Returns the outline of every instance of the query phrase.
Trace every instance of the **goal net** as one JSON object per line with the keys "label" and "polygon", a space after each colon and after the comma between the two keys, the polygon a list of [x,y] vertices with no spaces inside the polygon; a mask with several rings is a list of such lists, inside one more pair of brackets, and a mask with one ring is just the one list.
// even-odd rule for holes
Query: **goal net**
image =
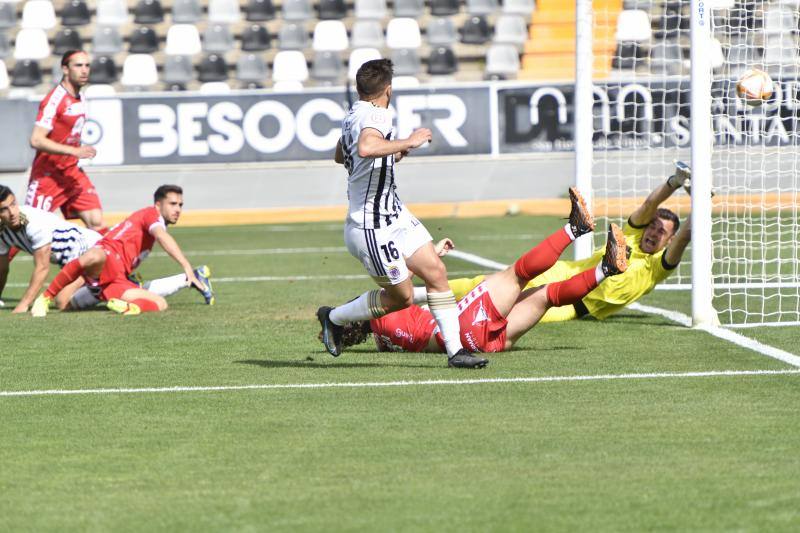
{"label": "goal net", "polygon": [[[705,0],[712,40],[705,47],[711,70],[711,181],[713,189],[711,235],[713,244],[711,280],[693,280],[697,283],[713,283],[713,306],[721,323],[733,327],[800,324],[800,218],[798,214],[798,191],[800,187],[800,135],[798,89],[798,2]],[[592,173],[593,206],[600,223],[625,221],[634,208],[674,171],[674,159],[691,163],[690,110],[690,3],[661,0],[593,1],[594,88]],[[764,105],[752,107],[736,96],[736,81],[751,67],[767,71],[775,83],[775,93]],[[676,272],[658,290],[683,290],[687,301],[692,287],[691,256],[688,250]],[[690,194],[678,190],[664,206],[676,212],[684,223],[691,210]],[[598,232],[596,246],[604,235]]]}

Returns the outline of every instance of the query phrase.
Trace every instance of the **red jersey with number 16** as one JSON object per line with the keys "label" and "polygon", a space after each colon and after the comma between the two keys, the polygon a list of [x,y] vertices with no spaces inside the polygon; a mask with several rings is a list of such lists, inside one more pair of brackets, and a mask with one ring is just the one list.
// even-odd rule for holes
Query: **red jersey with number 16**
{"label": "red jersey with number 16", "polygon": [[156,228],[166,228],[166,223],[156,207],[148,207],[137,211],[122,222],[113,227],[109,231],[98,244],[106,250],[117,254],[121,257],[126,269],[126,274],[130,274],[149,254],[155,242],[154,232]]}
{"label": "red jersey with number 16", "polygon": [[[49,130],[47,137],[55,142],[72,146],[80,146],[81,134],[85,121],[85,105],[80,96],[73,97],[60,83],[44,97],[40,104],[35,125]],[[51,154],[41,151],[37,151],[32,167],[32,175],[57,169],[64,170],[77,165],[78,160],[75,156]]]}

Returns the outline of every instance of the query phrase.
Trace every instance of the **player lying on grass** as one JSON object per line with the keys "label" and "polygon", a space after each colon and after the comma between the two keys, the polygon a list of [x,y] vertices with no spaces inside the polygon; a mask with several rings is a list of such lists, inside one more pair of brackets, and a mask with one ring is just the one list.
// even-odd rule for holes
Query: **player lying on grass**
{"label": "player lying on grass", "polygon": [[29,206],[19,206],[16,197],[8,187],[0,184],[0,296],[5,287],[9,270],[10,252],[13,247],[33,255],[34,267],[28,287],[12,312],[17,313],[25,313],[41,290],[49,274],[51,263],[61,266],[78,257],[101,239],[101,235],[94,231],[67,221],[52,213]]}
{"label": "player lying on grass", "polygon": [[183,268],[185,276],[171,277],[176,287],[192,286],[202,293],[208,304],[214,303],[214,296],[208,278],[207,266],[193,270],[174,238],[168,234],[166,229],[168,225],[177,223],[183,207],[182,189],[174,185],[163,185],[157,189],[154,195],[154,205],[137,211],[112,229],[93,247],[76,259],[66,264],[41,296],[37,298],[31,310],[33,316],[41,317],[46,315],[56,296],[82,276],[90,290],[113,311],[129,315],[153,311],[164,311],[167,307],[167,302],[162,296],[141,287],[128,277],[149,254],[155,241]]}
{"label": "player lying on grass", "polygon": [[[605,252],[600,263],[568,279],[533,288],[525,288],[530,280],[551,268],[569,244],[576,238],[594,230],[594,222],[577,190],[570,189],[572,208],[568,223],[518,259],[514,265],[501,272],[488,275],[458,303],[462,343],[474,352],[497,352],[510,349],[518,339],[536,325],[550,307],[574,304],[609,277],[625,272],[627,264],[625,235],[615,223],[610,226]],[[344,327],[342,345],[356,344],[365,340],[370,332],[374,335],[379,351],[440,352],[444,349],[443,342],[430,312],[417,305],[368,321],[350,323]]]}
{"label": "player lying on grass", "polygon": [[[630,216],[623,228],[628,244],[632,250],[626,272],[605,282],[571,306],[553,307],[542,317],[542,322],[556,322],[588,316],[603,319],[631,304],[650,292],[673,272],[680,262],[683,253],[691,238],[691,222],[688,217],[682,227],[676,214],[659,206],[691,177],[691,169],[682,162],[677,162],[675,174],[650,193],[644,202]],[[531,281],[527,287],[535,287],[567,279],[584,270],[599,265],[603,256],[603,248],[598,248],[590,258],[575,261],[560,260],[551,268]],[[470,279],[465,278],[451,280],[450,285],[458,299],[463,298],[483,280],[485,275]]]}

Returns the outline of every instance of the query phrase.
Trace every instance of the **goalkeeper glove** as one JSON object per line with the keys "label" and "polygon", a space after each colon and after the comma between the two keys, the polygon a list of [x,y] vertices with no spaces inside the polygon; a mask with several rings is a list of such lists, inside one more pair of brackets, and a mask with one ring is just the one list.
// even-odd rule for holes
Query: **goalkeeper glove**
{"label": "goalkeeper glove", "polygon": [[675,174],[669,177],[667,181],[668,184],[674,191],[684,186],[685,182],[691,178],[691,168],[686,164],[680,161],[675,161],[676,168],[675,170]]}

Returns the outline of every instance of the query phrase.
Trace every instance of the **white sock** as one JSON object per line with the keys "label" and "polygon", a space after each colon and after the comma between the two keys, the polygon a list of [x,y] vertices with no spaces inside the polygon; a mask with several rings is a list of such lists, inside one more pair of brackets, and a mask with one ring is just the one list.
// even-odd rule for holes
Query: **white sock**
{"label": "white sock", "polygon": [[144,283],[144,288],[160,296],[165,297],[169,296],[188,286],[187,278],[185,274],[178,274],[173,276],[152,280]]}
{"label": "white sock", "polygon": [[596,266],[595,271],[595,275],[597,283],[600,284],[606,277],[602,269],[602,262]]}
{"label": "white sock", "polygon": [[414,304],[419,305],[427,303],[428,299],[427,292],[427,288],[423,286],[424,287],[414,287],[413,292],[413,298]]}
{"label": "white sock", "polygon": [[565,231],[569,237],[571,241],[575,241],[576,237],[573,233],[571,227],[569,223],[567,223],[564,228]]}
{"label": "white sock", "polygon": [[460,334],[459,313],[454,295],[452,291],[438,293],[428,292],[427,297],[430,310],[440,329],[445,345],[448,356],[451,356],[463,348],[460,338]]}
{"label": "white sock", "polygon": [[336,307],[331,311],[329,317],[332,322],[337,325],[343,325],[349,322],[365,321],[380,317],[386,314],[380,301],[380,297],[381,289],[366,292],[351,301]]}

